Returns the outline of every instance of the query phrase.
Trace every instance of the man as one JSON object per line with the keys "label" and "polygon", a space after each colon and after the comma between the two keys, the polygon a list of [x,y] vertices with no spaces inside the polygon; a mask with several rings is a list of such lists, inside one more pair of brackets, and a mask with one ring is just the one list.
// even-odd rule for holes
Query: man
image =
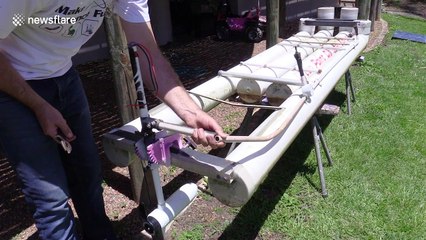
{"label": "man", "polygon": [[[223,136],[224,134],[220,126],[194,103],[180,83],[177,76],[169,64],[163,57],[155,42],[149,21],[147,0],[78,0],[56,1],[48,0],[32,1],[20,0],[12,1],[0,0],[0,143],[3,147],[8,158],[22,181],[22,189],[29,204],[35,207],[34,216],[41,239],[76,239],[74,216],[68,204],[68,198],[71,197],[83,228],[84,239],[115,239],[110,223],[105,213],[102,195],[100,165],[90,127],[90,115],[86,98],[78,75],[72,66],[71,58],[99,27],[108,6],[121,17],[128,41],[140,43],[149,49],[156,67],[158,88],[157,96],[167,104],[190,126],[196,128],[192,137],[198,143],[215,147],[222,147],[224,143],[218,143],[210,136],[206,137],[203,129],[209,129]],[[55,141],[57,134],[71,142],[73,150],[70,154],[65,153]]]}

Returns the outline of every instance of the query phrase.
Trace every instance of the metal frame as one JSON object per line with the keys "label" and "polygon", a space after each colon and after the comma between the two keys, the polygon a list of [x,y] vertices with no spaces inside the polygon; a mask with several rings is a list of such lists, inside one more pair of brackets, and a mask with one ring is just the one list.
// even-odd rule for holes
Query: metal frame
{"label": "metal frame", "polygon": [[345,83],[346,87],[344,88],[346,89],[347,103],[348,114],[351,115],[352,113],[352,109],[351,104],[352,100],[354,102],[356,101],[355,96],[355,91],[353,87],[351,74],[349,70],[345,73]]}
{"label": "metal frame", "polygon": [[353,27],[355,31],[355,35],[358,35],[359,31],[358,26],[359,28],[360,22],[359,20],[352,20],[332,19],[306,19],[304,22],[305,25],[310,26],[323,26],[342,27]]}
{"label": "metal frame", "polygon": [[328,148],[321,128],[316,116],[314,115],[311,120],[312,131],[313,135],[317,164],[321,187],[321,194],[324,198],[328,196],[328,192],[326,186],[325,178],[321,154],[320,143],[321,145],[327,158],[329,166],[333,166],[333,160],[332,160],[330,152]]}

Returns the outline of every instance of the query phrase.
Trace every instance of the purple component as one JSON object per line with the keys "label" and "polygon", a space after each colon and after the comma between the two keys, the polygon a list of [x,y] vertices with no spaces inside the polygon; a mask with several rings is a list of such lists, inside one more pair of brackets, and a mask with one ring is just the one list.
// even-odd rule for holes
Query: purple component
{"label": "purple component", "polygon": [[155,142],[147,146],[147,152],[151,162],[168,166],[170,166],[171,162],[170,157],[170,147],[174,145],[180,149],[184,147],[183,146],[182,139],[180,134],[175,134],[162,138],[160,138]]}

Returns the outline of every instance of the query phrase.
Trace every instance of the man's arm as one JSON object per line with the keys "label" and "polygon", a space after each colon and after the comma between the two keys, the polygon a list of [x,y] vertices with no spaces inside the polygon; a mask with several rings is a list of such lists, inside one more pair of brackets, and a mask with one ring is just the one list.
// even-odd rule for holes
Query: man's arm
{"label": "man's arm", "polygon": [[65,120],[59,112],[35,92],[12,66],[2,49],[0,49],[0,90],[13,97],[25,105],[34,112],[45,134],[53,138],[58,134],[58,127],[68,141],[72,141],[75,137]]}
{"label": "man's arm", "polygon": [[[224,143],[217,143],[213,136],[206,137],[203,129],[206,129],[214,131],[223,137],[226,135],[216,121],[206,113],[194,102],[180,82],[179,78],[170,64],[163,56],[156,42],[149,22],[141,23],[130,23],[123,20],[122,23],[128,42],[135,42],[143,45],[149,50],[152,57],[153,64],[156,70],[156,79],[158,87],[157,92],[157,97],[158,97],[175,111],[175,112],[188,126],[196,128],[192,136],[195,141],[204,145],[209,145],[214,148],[219,147],[223,147]],[[143,75],[144,83],[151,87],[148,79],[151,77],[143,70]],[[141,60],[141,69],[147,69],[147,64],[142,57]]]}

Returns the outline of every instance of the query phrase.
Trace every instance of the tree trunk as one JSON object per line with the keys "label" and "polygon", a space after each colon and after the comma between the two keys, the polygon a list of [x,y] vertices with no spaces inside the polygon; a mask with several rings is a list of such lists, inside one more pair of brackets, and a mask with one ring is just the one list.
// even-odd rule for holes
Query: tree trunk
{"label": "tree trunk", "polygon": [[279,31],[279,0],[267,0],[266,3],[267,16],[266,45],[267,48],[271,47],[278,43]]}

